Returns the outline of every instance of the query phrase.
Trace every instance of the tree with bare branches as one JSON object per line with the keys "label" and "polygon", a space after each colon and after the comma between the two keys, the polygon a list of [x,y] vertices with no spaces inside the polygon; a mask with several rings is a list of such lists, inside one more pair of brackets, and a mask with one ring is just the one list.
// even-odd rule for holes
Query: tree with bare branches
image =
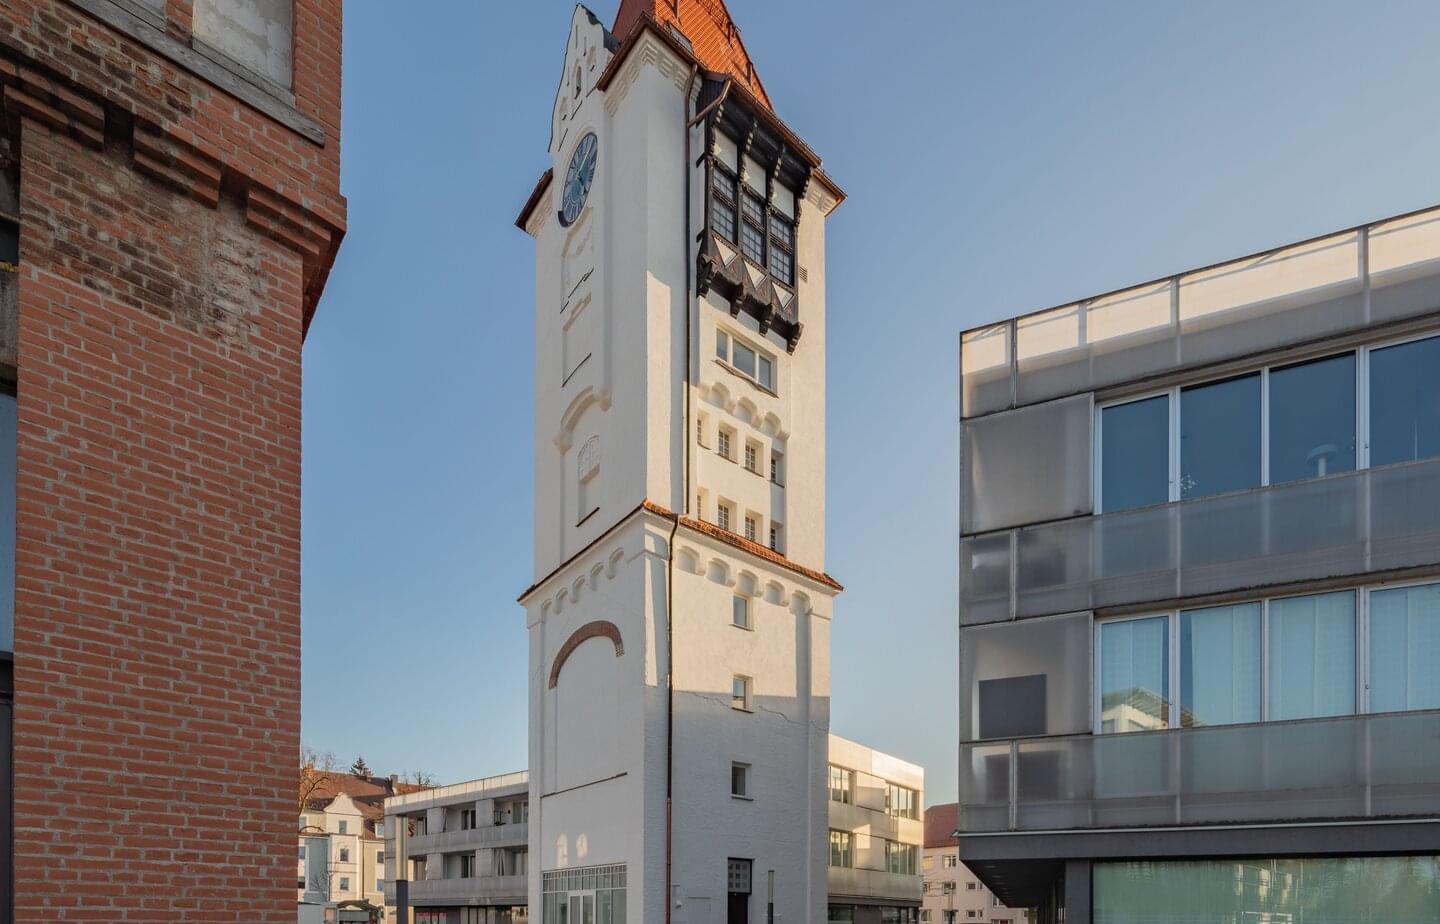
{"label": "tree with bare branches", "polygon": [[310,800],[316,791],[330,783],[334,779],[337,763],[335,755],[329,752],[320,752],[307,745],[302,745],[299,764],[297,817],[303,814]]}

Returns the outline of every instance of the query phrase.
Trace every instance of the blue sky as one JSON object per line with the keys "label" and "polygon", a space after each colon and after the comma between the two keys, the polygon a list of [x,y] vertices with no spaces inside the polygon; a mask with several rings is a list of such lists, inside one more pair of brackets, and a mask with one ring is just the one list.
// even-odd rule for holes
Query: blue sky
{"label": "blue sky", "polygon": [[[777,110],[821,155],[850,198],[828,223],[829,399],[828,569],[848,587],[835,609],[832,662],[833,730],[924,765],[930,802],[954,799],[956,725],[957,334],[967,327],[1440,201],[1440,125],[1433,96],[1440,82],[1440,9],[1430,2],[1036,2],[729,0]],[[304,740],[384,772],[423,768],[445,783],[521,768],[526,764],[526,632],[516,594],[531,582],[531,428],[533,243],[511,224],[541,170],[571,2],[432,0],[421,15],[397,16],[392,5],[362,0],[346,7],[342,186],[350,201],[350,227],[305,349],[303,544]],[[610,22],[618,0],[597,0],[591,8]]]}

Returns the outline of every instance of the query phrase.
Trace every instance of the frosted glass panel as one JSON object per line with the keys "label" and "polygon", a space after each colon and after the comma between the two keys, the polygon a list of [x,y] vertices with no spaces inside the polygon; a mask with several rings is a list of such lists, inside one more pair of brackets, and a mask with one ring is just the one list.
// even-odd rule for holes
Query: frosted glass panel
{"label": "frosted glass panel", "polygon": [[1181,452],[1181,498],[1187,499],[1252,488],[1261,484],[1261,375],[1253,374],[1234,379],[1182,390],[1180,400]]}
{"label": "frosted glass panel", "polygon": [[1166,503],[1169,499],[1170,397],[1164,395],[1101,409],[1101,502],[1106,512]]}
{"label": "frosted glass panel", "polygon": [[1010,598],[1010,534],[1006,532],[967,539],[961,543],[961,618],[963,624],[974,624],[1006,620],[1011,617]]}
{"label": "frosted glass panel", "polygon": [[1180,614],[1180,641],[1181,725],[1185,727],[1256,722],[1261,720],[1261,607],[1259,602],[1186,611]]}
{"label": "frosted glass panel", "polygon": [[1431,924],[1440,919],[1440,856],[1382,857],[1097,863],[1093,869],[1093,921],[1097,924],[1175,924],[1179,922],[1249,922],[1277,924],[1356,924],[1360,922],[1384,922],[1388,924]]}
{"label": "frosted glass panel", "polygon": [[1011,325],[1007,323],[970,331],[962,335],[961,350],[961,366],[962,414],[967,417],[994,412],[1011,406],[1012,370],[1010,353]]}
{"label": "frosted glass panel", "polygon": [[969,534],[1090,513],[1092,488],[1091,401],[1089,394],[965,422],[962,432],[965,483],[963,532]]}
{"label": "frosted glass panel", "polygon": [[1374,591],[1370,595],[1370,712],[1380,712],[1440,708],[1440,584]]}
{"label": "frosted glass panel", "polygon": [[1268,626],[1268,720],[1275,721],[1347,714],[1355,711],[1355,594],[1344,592],[1272,600],[1269,605]]}
{"label": "frosted glass panel", "polygon": [[988,725],[997,728],[992,737],[1009,737],[1015,734],[1069,734],[1089,731],[1091,671],[1090,650],[1091,614],[1080,614],[961,629],[961,722],[962,741],[984,738]]}
{"label": "frosted glass panel", "polygon": [[1276,484],[1350,471],[1355,468],[1356,412],[1355,385],[1355,354],[1348,354],[1277,369],[1270,372],[1269,455],[1270,484]]}
{"label": "frosted glass panel", "polygon": [[1371,464],[1376,466],[1440,456],[1440,336],[1371,351],[1370,359]]}
{"label": "frosted glass panel", "polygon": [[1101,731],[1106,734],[1167,728],[1170,715],[1169,688],[1169,617],[1160,616],[1152,618],[1107,622],[1100,629],[1100,665]]}

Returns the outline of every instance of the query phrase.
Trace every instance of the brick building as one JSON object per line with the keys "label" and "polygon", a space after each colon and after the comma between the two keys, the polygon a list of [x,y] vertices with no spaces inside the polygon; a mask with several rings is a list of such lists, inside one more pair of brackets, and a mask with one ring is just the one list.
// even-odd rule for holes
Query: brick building
{"label": "brick building", "polygon": [[0,919],[32,924],[83,920],[285,922],[294,921],[295,763],[299,745],[300,366],[302,342],[345,228],[345,202],[339,192],[340,0],[248,0],[242,18],[231,0],[8,0],[0,8],[0,361],[6,393],[0,403],[0,632],[4,658],[0,786],[13,789],[0,834]]}

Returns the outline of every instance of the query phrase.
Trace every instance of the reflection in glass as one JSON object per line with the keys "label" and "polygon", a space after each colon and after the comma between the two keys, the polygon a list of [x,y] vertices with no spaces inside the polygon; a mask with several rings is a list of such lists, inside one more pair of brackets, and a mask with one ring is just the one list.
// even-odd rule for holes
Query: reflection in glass
{"label": "reflection in glass", "polygon": [[1440,456],[1440,336],[1372,351],[1370,355],[1370,463],[1375,466]]}
{"label": "reflection in glass", "polygon": [[1355,594],[1344,592],[1272,600],[1269,605],[1268,628],[1268,720],[1273,721],[1349,714],[1355,711]]}
{"label": "reflection in glass", "polygon": [[1169,641],[1168,616],[1103,623],[1100,631],[1101,703],[1101,732],[1108,734],[1164,728],[1169,725]]}
{"label": "reflection in glass", "polygon": [[1382,712],[1440,708],[1440,583],[1376,591],[1370,593],[1370,712]]}
{"label": "reflection in glass", "polygon": [[1259,486],[1261,473],[1261,422],[1260,377],[1258,373],[1217,383],[1183,389],[1181,395],[1181,498],[1200,497]]}
{"label": "reflection in glass", "polygon": [[1261,721],[1261,607],[1259,602],[1181,612],[1180,639],[1181,726],[1186,727],[1256,722]]}
{"label": "reflection in glass", "polygon": [[1164,503],[1169,500],[1169,396],[1159,396],[1104,408],[1101,413],[1101,501],[1106,512]]}
{"label": "reflection in glass", "polygon": [[1351,353],[1274,370],[1270,372],[1269,447],[1270,483],[1277,484],[1351,471],[1355,468],[1355,355]]}
{"label": "reflection in glass", "polygon": [[1161,924],[1180,920],[1256,924],[1344,924],[1367,921],[1395,924],[1418,924],[1440,920],[1440,856],[1283,859],[1248,859],[1241,861],[1175,861],[1096,864],[1093,871],[1093,920],[1098,924]]}

